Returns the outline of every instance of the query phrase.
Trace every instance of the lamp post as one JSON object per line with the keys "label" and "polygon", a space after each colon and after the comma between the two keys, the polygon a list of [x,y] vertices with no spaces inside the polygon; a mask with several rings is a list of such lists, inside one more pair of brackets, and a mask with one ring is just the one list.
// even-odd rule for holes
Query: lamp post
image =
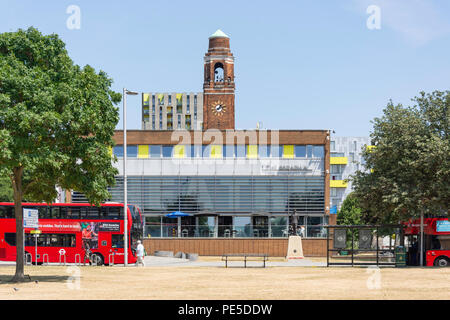
{"label": "lamp post", "polygon": [[127,179],[126,170],[127,152],[126,119],[127,121],[126,114],[126,99],[127,95],[138,95],[138,92],[129,91],[123,87],[123,146],[124,150],[123,155],[123,172],[124,194],[124,267],[128,266],[128,221],[127,212],[128,208],[127,199]]}

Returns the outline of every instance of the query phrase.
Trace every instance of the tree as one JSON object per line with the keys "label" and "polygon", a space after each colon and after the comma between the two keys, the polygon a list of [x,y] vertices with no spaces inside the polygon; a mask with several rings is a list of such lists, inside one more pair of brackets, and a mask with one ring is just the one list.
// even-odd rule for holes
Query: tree
{"label": "tree", "polygon": [[362,209],[359,204],[359,202],[354,193],[350,193],[345,199],[342,204],[341,208],[338,213],[337,220],[337,224],[342,225],[358,225],[362,224]]}
{"label": "tree", "polygon": [[5,174],[11,179],[15,207],[17,256],[16,271],[13,281],[24,281],[24,260],[22,202],[25,196],[27,200],[51,202],[57,197],[55,185],[68,189],[75,189],[84,193],[91,203],[97,205],[109,196],[107,187],[113,184],[117,170],[113,167],[109,150],[113,145],[112,137],[119,118],[118,109],[112,104],[120,102],[121,95],[111,90],[112,81],[102,70],[98,73],[88,65],[82,68],[74,64],[65,48],[64,42],[55,34],[44,35],[32,27],[27,30],[21,30],[0,34],[0,149],[0,174]]}
{"label": "tree", "polygon": [[0,176],[0,202],[12,202],[13,200],[13,191],[11,186],[11,182],[8,176]]}
{"label": "tree", "polygon": [[375,118],[373,122],[374,126],[371,136],[375,148],[362,151],[367,171],[359,171],[352,177],[355,195],[360,201],[365,217],[369,222],[378,223],[396,223],[425,214],[443,215],[449,213],[450,195],[450,140],[449,132],[450,118],[450,91],[442,92],[436,91],[430,94],[421,93],[411,101],[416,103],[411,107],[405,107],[389,102],[381,118]]}

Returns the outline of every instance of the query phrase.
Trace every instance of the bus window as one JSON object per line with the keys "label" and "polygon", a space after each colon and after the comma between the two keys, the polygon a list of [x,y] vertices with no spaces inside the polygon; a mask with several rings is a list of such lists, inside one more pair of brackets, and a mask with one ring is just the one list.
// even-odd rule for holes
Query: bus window
{"label": "bus window", "polygon": [[58,247],[62,246],[62,244],[61,237],[57,237],[59,236],[55,234],[49,235],[50,237],[50,246],[54,247]]}
{"label": "bus window", "polygon": [[0,218],[13,218],[14,216],[14,207],[12,206],[0,206]]}
{"label": "bus window", "polygon": [[99,209],[96,207],[87,207],[86,210],[87,214],[87,218],[90,219],[98,219],[99,217]]}
{"label": "bus window", "polygon": [[38,238],[38,246],[41,247],[45,247],[49,246],[48,241],[46,241],[50,238],[47,237],[47,234],[41,234]]}
{"label": "bus window", "polygon": [[34,246],[35,244],[35,239],[34,235],[30,234],[26,234],[25,237],[25,246]]}
{"label": "bus window", "polygon": [[114,234],[112,235],[111,246],[113,248],[124,248],[124,236],[121,234]]}
{"label": "bus window", "polygon": [[107,219],[108,217],[108,207],[100,207],[99,210],[99,218],[102,219]]}
{"label": "bus window", "polygon": [[108,218],[111,219],[120,219],[122,215],[121,212],[122,211],[120,207],[108,207]]}
{"label": "bus window", "polygon": [[11,246],[15,246],[16,244],[16,234],[14,233],[5,233],[5,239],[6,243],[7,243]]}
{"label": "bus window", "polygon": [[53,219],[56,218],[61,218],[60,212],[60,208],[58,207],[50,207],[49,209],[50,213],[49,217]]}
{"label": "bus window", "polygon": [[86,219],[87,217],[87,208],[85,207],[80,207],[80,219]]}
{"label": "bus window", "polygon": [[75,239],[75,235],[73,234],[65,234],[60,236],[62,236],[63,247],[75,247],[76,245]]}
{"label": "bus window", "polygon": [[67,207],[67,218],[72,219],[80,219],[80,207]]}

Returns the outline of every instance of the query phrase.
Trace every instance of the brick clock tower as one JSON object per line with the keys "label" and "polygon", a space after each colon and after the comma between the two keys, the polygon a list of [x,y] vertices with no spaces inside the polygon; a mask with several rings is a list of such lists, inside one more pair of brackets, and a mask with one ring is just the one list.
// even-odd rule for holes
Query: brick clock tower
{"label": "brick clock tower", "polygon": [[235,93],[234,70],[234,57],[230,50],[230,40],[228,36],[219,29],[214,34],[209,37],[209,47],[204,59],[204,78],[203,93],[204,97],[203,106],[203,129],[205,130],[214,128],[222,130],[229,129],[235,129]]}

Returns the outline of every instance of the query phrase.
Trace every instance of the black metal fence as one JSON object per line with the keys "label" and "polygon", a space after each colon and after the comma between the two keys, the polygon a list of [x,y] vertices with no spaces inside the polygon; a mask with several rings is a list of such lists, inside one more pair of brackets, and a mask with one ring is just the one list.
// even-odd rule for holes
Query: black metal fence
{"label": "black metal fence", "polygon": [[327,266],[368,266],[372,265],[381,266],[396,266],[396,248],[400,246],[404,246],[403,225],[330,225],[326,227],[327,229]]}

